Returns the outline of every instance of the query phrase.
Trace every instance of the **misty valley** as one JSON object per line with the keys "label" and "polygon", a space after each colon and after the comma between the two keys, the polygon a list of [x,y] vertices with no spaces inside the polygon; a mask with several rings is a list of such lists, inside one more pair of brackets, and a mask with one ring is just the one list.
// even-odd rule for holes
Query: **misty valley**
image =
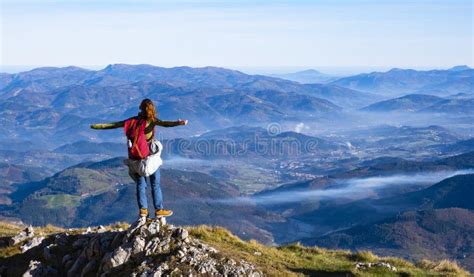
{"label": "misty valley", "polygon": [[224,226],[243,239],[255,239],[270,246],[299,242],[304,245],[357,250],[370,250],[377,254],[397,256],[414,260],[448,258],[456,261],[470,271],[474,270],[474,69],[463,65],[441,70],[396,69],[341,77],[310,71],[273,75],[251,75],[229,69],[213,67],[194,68],[184,67],[165,68],[146,65],[112,64],[101,70],[90,70],[77,67],[52,68],[46,67],[14,74],[0,73],[0,216],[2,220],[19,221],[37,226],[51,224],[67,227],[102,225],[123,221],[132,222],[137,218],[136,187],[123,162],[128,151],[122,129],[97,132],[89,128],[91,123],[119,121],[137,114],[140,101],[144,98],[155,100],[159,118],[164,120],[189,119],[189,125],[184,128],[157,128],[157,136],[163,145],[161,180],[165,206],[175,211],[170,223],[187,226],[204,224]]}

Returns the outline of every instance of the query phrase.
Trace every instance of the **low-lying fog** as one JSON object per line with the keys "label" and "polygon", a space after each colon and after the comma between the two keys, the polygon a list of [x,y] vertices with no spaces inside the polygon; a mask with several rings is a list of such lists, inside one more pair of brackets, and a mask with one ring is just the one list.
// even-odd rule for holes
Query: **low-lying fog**
{"label": "low-lying fog", "polygon": [[357,200],[369,197],[377,190],[382,190],[391,186],[412,186],[429,185],[434,184],[442,180],[456,175],[469,174],[474,173],[474,169],[467,170],[427,172],[407,175],[405,174],[386,176],[363,178],[355,178],[336,181],[336,187],[325,189],[286,191],[280,191],[263,195],[259,195],[248,197],[240,197],[228,199],[213,200],[224,204],[233,205],[258,204],[263,205],[268,205],[290,203],[297,203],[311,200],[326,199],[335,199],[340,198]]}

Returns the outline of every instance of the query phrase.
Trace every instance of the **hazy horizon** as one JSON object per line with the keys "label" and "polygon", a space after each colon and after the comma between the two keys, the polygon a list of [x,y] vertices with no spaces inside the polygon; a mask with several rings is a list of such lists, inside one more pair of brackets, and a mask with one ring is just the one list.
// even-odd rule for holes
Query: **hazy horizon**
{"label": "hazy horizon", "polygon": [[[243,67],[221,66],[215,66],[230,69],[237,70],[247,74],[262,74],[262,75],[295,73],[306,70],[316,70],[334,76],[345,76],[363,73],[367,73],[376,71],[379,72],[385,72],[391,69],[401,67],[391,66],[378,67],[376,66],[302,66],[255,66]],[[91,70],[101,70],[108,66],[109,64],[98,66],[100,65],[74,65],[0,65],[0,73],[14,74],[29,71],[37,68],[48,67],[64,67],[73,66]],[[459,64],[455,65],[443,67],[441,66],[435,67],[402,67],[402,69],[427,70],[448,69],[457,66],[462,66],[465,64]],[[150,64],[146,64],[149,65],[168,68],[178,67],[180,66],[165,66]],[[180,65],[184,67],[188,65]],[[211,67],[215,65],[207,65]],[[137,64],[129,64],[132,65],[139,65]]]}

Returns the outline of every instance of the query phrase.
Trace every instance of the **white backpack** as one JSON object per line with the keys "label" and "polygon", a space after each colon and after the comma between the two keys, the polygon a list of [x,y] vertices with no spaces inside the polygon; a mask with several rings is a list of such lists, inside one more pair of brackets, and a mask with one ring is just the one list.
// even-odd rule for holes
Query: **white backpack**
{"label": "white backpack", "polygon": [[124,160],[124,164],[126,164],[129,168],[129,173],[135,173],[141,176],[149,176],[156,172],[162,164],[161,154],[163,146],[160,141],[156,140],[152,140],[150,143],[150,155],[144,159],[140,160],[134,160],[128,159]]}

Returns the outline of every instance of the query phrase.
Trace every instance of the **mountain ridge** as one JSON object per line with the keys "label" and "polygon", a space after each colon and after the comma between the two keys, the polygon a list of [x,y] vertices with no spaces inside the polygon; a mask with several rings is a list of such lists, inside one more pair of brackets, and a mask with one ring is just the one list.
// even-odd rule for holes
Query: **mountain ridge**
{"label": "mountain ridge", "polygon": [[[435,70],[419,71],[411,69],[402,69],[394,68],[385,72],[380,72],[364,73],[348,77],[342,78],[332,82],[333,83],[345,87],[358,90],[372,92],[384,95],[396,96],[398,94],[416,93],[430,90],[430,87],[437,86],[445,86],[446,88],[440,91],[436,92],[436,96],[444,96],[448,93],[455,92],[457,93],[462,92],[472,93],[474,84],[472,78],[474,75],[474,69],[470,68],[461,67],[460,70]],[[465,88],[461,91],[452,91],[449,87],[453,80],[459,84],[461,82],[466,84]]]}

